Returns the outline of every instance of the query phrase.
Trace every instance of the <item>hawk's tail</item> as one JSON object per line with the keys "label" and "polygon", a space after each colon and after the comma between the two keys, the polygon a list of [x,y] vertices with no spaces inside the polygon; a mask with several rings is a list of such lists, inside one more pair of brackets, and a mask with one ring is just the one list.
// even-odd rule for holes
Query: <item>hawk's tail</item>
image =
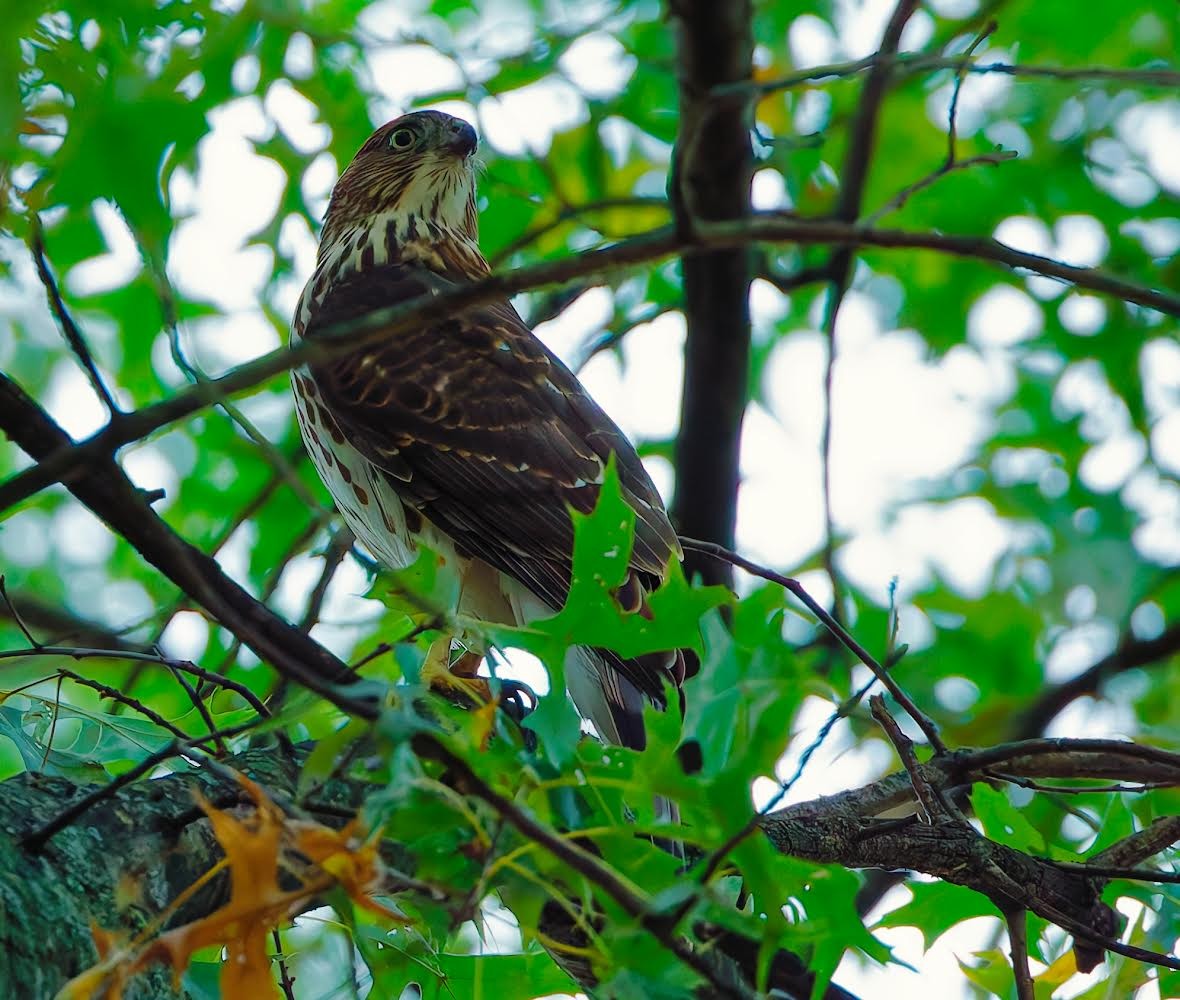
{"label": "hawk's tail", "polygon": [[[643,721],[643,707],[654,700],[645,695],[619,667],[627,667],[627,661],[618,662],[617,655],[587,647],[571,647],[566,660],[566,685],[580,714],[591,722],[602,739],[610,744],[641,750],[646,747],[646,734]],[[677,651],[670,654],[654,654],[641,660],[658,657],[663,661],[660,665],[674,681],[679,695],[679,684],[684,676],[684,652]],[[657,822],[679,824],[679,811],[676,803],[662,796],[655,796],[654,810]],[[683,844],[656,841],[673,853],[683,858]],[[683,712],[683,695],[676,709]],[[653,664],[645,663],[641,666],[650,671]]]}

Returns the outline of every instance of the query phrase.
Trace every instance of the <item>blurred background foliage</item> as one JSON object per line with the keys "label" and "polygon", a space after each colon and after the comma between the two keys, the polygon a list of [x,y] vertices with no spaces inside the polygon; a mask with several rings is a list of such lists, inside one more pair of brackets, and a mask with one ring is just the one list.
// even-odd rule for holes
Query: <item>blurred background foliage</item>
{"label": "blurred background foliage", "polygon": [[[57,329],[28,251],[37,212],[49,262],[118,404],[132,410],[278,345],[314,257],[314,238],[334,178],[375,125],[415,106],[437,106],[475,119],[482,133],[481,242],[499,268],[559,257],[667,224],[666,177],[678,125],[675,38],[656,1],[356,2],[77,0],[13,6],[0,29],[0,365],[77,437],[101,427],[104,413]],[[777,246],[760,249],[738,535],[743,552],[799,577],[821,598],[838,589],[843,620],[876,652],[889,643],[889,578],[897,575],[901,683],[955,744],[985,745],[1022,736],[1119,734],[1180,750],[1180,350],[1174,317],[942,253],[866,249],[838,324],[833,391],[832,536],[820,516],[825,284],[790,287],[791,276],[826,259],[825,246]],[[1180,37],[1175,0],[1064,2],[1040,0],[930,0],[910,22],[902,49],[940,56],[961,54],[993,17],[999,26],[973,53],[977,62],[1050,67],[1045,73],[967,73],[955,118],[957,157],[1014,150],[1016,158],[950,171],[895,206],[899,195],[945,162],[954,70],[916,65],[901,70],[885,104],[863,205],[886,226],[984,236],[1151,285],[1175,288],[1180,274],[1180,99],[1122,72],[1178,64]],[[236,403],[209,410],[121,453],[138,485],[167,493],[154,507],[182,535],[345,658],[357,659],[405,631],[404,612],[367,598],[371,565],[339,539],[341,525],[301,449],[285,378]],[[689,687],[686,726],[702,737],[709,768],[689,785],[668,762],[636,776],[632,757],[583,750],[585,773],[619,768],[624,788],[677,784],[706,843],[720,841],[755,795],[764,803],[831,710],[864,679],[776,590],[743,580],[731,627],[707,617],[704,670]],[[39,640],[164,651],[231,676],[264,697],[276,678],[59,488],[10,511],[0,530],[0,561],[9,594]],[[757,2],[756,208],[819,216],[831,209],[863,77],[853,63],[875,49],[888,3]],[[670,497],[682,326],[678,267],[670,264],[520,297],[519,308],[625,424]],[[88,689],[46,682],[0,704],[0,775],[30,768],[93,776],[120,771],[165,741],[162,731]],[[482,975],[490,996],[531,996],[568,986],[545,956],[469,958],[498,944],[442,907],[395,949],[370,949],[375,931],[352,927],[382,996],[424,955],[456,985]],[[834,872],[820,901],[808,867],[746,844],[739,859],[751,882],[802,900],[776,934],[830,972],[847,946],[886,961],[851,905],[860,878]],[[1078,852],[1176,809],[1175,792],[1059,797],[1010,789],[1000,795],[1055,852]],[[891,769],[893,757],[863,710],[838,726],[801,791],[834,791]],[[145,662],[85,661],[67,666],[121,689],[194,734],[205,723],[168,669]],[[452,806],[413,782],[374,807],[411,811],[440,880],[482,863],[454,852],[463,832]],[[944,929],[987,910],[923,884],[884,924]],[[671,960],[640,933],[611,942],[619,968],[651,985]],[[306,698],[284,719],[294,737],[321,737],[340,725],[335,711]],[[348,969],[330,936],[302,927],[298,946],[324,969]],[[45,657],[4,660],[4,691],[53,675]],[[249,715],[239,696],[221,690],[208,698],[211,720],[227,726]],[[522,926],[536,913],[535,884],[502,891]],[[1001,954],[982,951],[965,976],[986,995]],[[371,668],[395,682],[418,654],[409,646]],[[672,885],[665,859],[653,851],[635,881]],[[1173,892],[1136,892],[1166,922],[1177,918]],[[853,958],[844,968],[872,983],[891,973]],[[10,616],[0,622],[4,650],[26,645]],[[661,720],[652,752],[676,745],[676,726]],[[28,462],[9,444],[0,449],[5,477]],[[1052,931],[1036,944],[1047,963],[1063,945]],[[619,837],[617,861],[635,866],[633,837]],[[989,803],[997,839],[1004,839],[1003,803]],[[1105,67],[1117,73],[1055,74],[1051,68]],[[823,78],[802,79],[801,69],[837,63]],[[503,767],[519,769],[519,746],[506,745]]]}

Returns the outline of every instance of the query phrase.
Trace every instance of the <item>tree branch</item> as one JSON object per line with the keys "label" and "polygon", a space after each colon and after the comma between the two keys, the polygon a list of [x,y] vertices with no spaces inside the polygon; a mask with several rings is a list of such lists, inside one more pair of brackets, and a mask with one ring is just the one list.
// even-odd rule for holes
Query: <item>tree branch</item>
{"label": "tree branch", "polygon": [[1121,673],[1166,659],[1180,652],[1180,623],[1174,623],[1153,639],[1137,640],[1128,637],[1112,652],[1070,679],[1045,688],[1026,710],[1020,714],[1014,733],[1016,739],[1028,739],[1042,733],[1051,720],[1073,701],[1086,695],[1095,694],[1106,680]]}
{"label": "tree branch", "polygon": [[461,310],[525,291],[670,258],[686,249],[736,247],[752,242],[842,245],[931,251],[988,262],[1012,270],[1022,269],[1180,318],[1180,295],[1132,282],[1099,269],[1075,266],[1010,247],[992,238],[870,228],[826,219],[801,219],[769,212],[736,222],[698,223],[690,236],[681,237],[668,228],[572,257],[501,273],[387,309],[325,331],[325,337],[307,340],[290,349],[280,348],[208,382],[181,390],[165,400],[123,415],[83,442],[63,441],[52,456],[43,453],[37,465],[0,484],[0,513],[66,476],[76,468],[112,455],[117,449],[187,417],[227,397],[246,392],[293,367],[333,357],[415,325],[439,320]]}
{"label": "tree branch", "polygon": [[[993,62],[987,63],[977,62],[969,55],[945,56],[905,53],[883,59],[879,52],[858,60],[817,66],[771,80],[746,85],[762,96],[812,83],[855,76],[870,70],[881,61],[891,64],[899,74],[909,75],[946,70],[984,75],[997,74],[1017,77],[1051,79],[1066,82],[1080,81],[1107,82],[1174,89],[1180,87],[1180,71],[1169,68],[1130,68],[1099,66],[1070,67]],[[730,87],[715,90],[716,97],[729,96]]]}
{"label": "tree branch", "polygon": [[[51,995],[62,982],[96,960],[88,926],[137,931],[223,856],[202,814],[193,807],[193,787],[222,807],[247,808],[230,766],[258,781],[277,802],[295,797],[306,747],[292,757],[273,747],[248,751],[219,766],[143,781],[137,779],[182,748],[174,744],[149,757],[139,768],[108,786],[88,790],[64,779],[23,774],[0,784],[0,910],[18,919],[0,921],[0,947],[8,958],[13,981],[31,985],[31,995]],[[628,911],[642,917],[695,968],[718,982],[696,995],[702,1000],[723,1000],[752,994],[742,983],[755,981],[761,962],[769,957],[772,983],[800,1000],[811,995],[814,978],[797,957],[783,951],[761,956],[760,942],[729,929],[704,926],[693,928],[705,946],[694,951],[669,927],[659,928],[658,921],[624,884],[612,885]],[[519,806],[490,788],[463,760],[430,736],[422,755],[446,760],[466,792],[479,798],[528,837],[532,837],[594,883],[605,868],[597,858],[535,820]],[[346,819],[360,808],[373,786],[335,777],[317,787],[311,812]],[[381,854],[393,874],[393,891],[423,895],[436,907],[441,888],[415,880],[415,859],[405,845],[385,836]],[[144,893],[135,906],[116,908],[117,886],[126,886],[129,871]],[[219,904],[215,893],[199,895],[185,910],[186,921],[204,916]],[[129,844],[125,852],[95,852],[94,840]],[[823,993],[824,1000],[857,1000],[852,994],[834,985]],[[149,992],[133,995],[163,998],[175,995],[149,978]],[[35,861],[12,842],[23,836],[41,852]],[[61,802],[75,804],[62,821],[47,830],[46,817],[62,817]],[[37,921],[53,920],[53,935]],[[467,893],[464,886],[449,888],[456,897]],[[18,900],[3,887],[19,889]],[[77,895],[79,883],[88,891]]]}
{"label": "tree branch", "polygon": [[[345,664],[297,628],[280,619],[225,574],[216,561],[180,538],[153,510],[112,458],[91,463],[71,476],[68,487],[74,495],[134,547],[145,558],[276,670],[320,695],[342,709],[369,719],[376,715],[374,703],[346,690],[355,677]],[[35,459],[71,447],[63,430],[7,376],[0,375],[0,427]]]}

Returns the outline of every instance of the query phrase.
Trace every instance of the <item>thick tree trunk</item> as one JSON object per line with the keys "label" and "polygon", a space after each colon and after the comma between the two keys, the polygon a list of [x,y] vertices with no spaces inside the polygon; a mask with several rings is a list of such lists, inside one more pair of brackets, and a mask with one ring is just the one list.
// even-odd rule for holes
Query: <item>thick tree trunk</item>
{"label": "thick tree trunk", "polygon": [[[684,302],[687,330],[681,424],[675,450],[676,488],[672,515],[680,533],[733,547],[738,483],[741,425],[747,398],[750,343],[749,289],[752,262],[748,248],[687,254],[683,261]],[[715,87],[750,80],[752,70],[751,6],[748,0],[675,0],[668,5],[678,30],[680,109],[680,138],[677,144],[670,192],[680,230],[690,233],[696,222],[739,219],[749,214],[753,156],[750,138],[750,101],[748,92],[721,99],[714,95]],[[685,567],[708,582],[730,583],[733,571],[725,564],[689,553]]]}

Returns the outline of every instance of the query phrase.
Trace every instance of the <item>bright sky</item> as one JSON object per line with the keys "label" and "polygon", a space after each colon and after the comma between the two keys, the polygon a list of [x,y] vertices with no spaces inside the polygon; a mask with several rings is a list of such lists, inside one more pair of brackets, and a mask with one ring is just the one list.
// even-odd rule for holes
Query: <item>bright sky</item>
{"label": "bright sky", "polygon": [[[993,410],[1015,391],[1012,349],[1039,332],[1040,306],[1056,307],[1064,325],[1082,336],[1099,329],[1108,303],[1041,279],[995,288],[972,305],[961,345],[933,360],[916,331],[895,328],[887,303],[898,294],[888,275],[877,275],[869,289],[850,292],[840,314],[834,395],[833,506],[838,529],[852,540],[840,552],[840,570],[858,585],[883,597],[896,575],[902,602],[937,572],[967,595],[986,591],[998,559],[1020,537],[981,500],[901,505],[928,483],[953,472],[990,431]],[[269,250],[242,241],[273,216],[282,180],[278,166],[254,155],[248,143],[278,127],[303,151],[323,149],[329,136],[310,105],[288,86],[276,84],[262,101],[244,97],[213,115],[196,178],[180,171],[171,185],[176,209],[192,216],[180,224],[171,248],[170,275],[184,293],[223,304],[230,317],[190,323],[183,333],[189,354],[213,374],[277,347],[279,340],[257,306],[272,263]],[[822,535],[819,446],[825,342],[818,315],[775,347],[765,376],[765,403],[752,406],[745,421],[738,531],[739,548],[748,556],[788,570],[818,548]],[[1147,519],[1135,541],[1144,557],[1180,563],[1180,491],[1138,468],[1149,444],[1161,465],[1180,473],[1180,345],[1161,339],[1153,343],[1142,373],[1150,402],[1164,418],[1148,444],[1136,434],[1120,401],[1091,366],[1079,365],[1062,381],[1057,402],[1062,419],[1084,413],[1083,433],[1094,442],[1081,473],[1092,489],[1122,490]],[[622,366],[612,355],[598,355],[582,370],[582,381],[633,438],[667,437],[677,426],[684,322],[669,314],[627,335]],[[78,570],[79,609],[123,624],[151,611],[137,584],[96,585],[110,540],[87,514],[67,505],[48,531],[0,532],[0,553],[19,566],[42,560],[48,538]],[[1180,191],[1180,103],[1175,98],[1128,110],[1105,148],[1108,188],[1132,204]],[[545,81],[500,98],[442,107],[477,122],[486,148],[544,154],[553,132],[585,119],[584,101],[573,84]],[[883,931],[879,935],[923,975],[896,966],[885,970],[846,960],[838,979],[865,996],[900,996],[962,979],[956,962],[991,944],[992,924],[976,920],[945,935],[925,957],[916,931]],[[423,44],[376,46],[371,71],[383,98],[374,123],[405,110],[414,95],[463,82],[459,66]],[[893,2],[845,0],[838,36],[816,17],[799,17],[787,42],[799,67],[871,53]],[[1102,263],[1108,240],[1096,220],[1074,215],[1049,228],[1035,218],[1008,218],[993,235],[1021,248],[1089,265]],[[838,725],[788,799],[798,801],[876,777],[888,761],[882,746],[856,747],[846,726]],[[583,88],[604,96],[625,87],[633,67],[610,36],[595,32],[571,48],[562,67]],[[66,286],[77,293],[120,285],[140,265],[133,242],[114,211],[99,204],[98,213],[111,252],[70,272]],[[1060,642],[1049,663],[1054,677],[1068,677],[1114,647],[1116,626],[1095,613],[1093,594],[1077,593],[1077,628]],[[346,562],[330,592],[318,638],[346,654],[372,608],[355,596],[366,589],[361,569]],[[128,451],[125,464],[141,486],[171,488],[193,459],[193,440],[182,430]],[[74,436],[98,429],[104,413],[76,366],[63,360],[53,376],[47,407]],[[608,292],[597,289],[537,333],[569,361],[610,315]],[[522,48],[533,30],[516,3],[489,4],[477,51],[484,57]],[[1081,701],[1062,716],[1052,733],[1121,734],[1129,720]],[[320,571],[320,560],[305,556],[291,565],[274,600],[281,612],[296,615]],[[1007,92],[1007,77],[968,77],[958,111],[964,124]],[[297,255],[299,278],[282,288],[288,311],[314,262],[315,235],[290,221],[282,238]],[[201,617],[185,613],[168,630],[166,642],[176,655],[199,656],[208,635]],[[410,28],[412,3],[371,6],[364,19],[375,36],[392,39]],[[289,418],[290,402],[256,397],[241,405],[264,433],[275,435]],[[787,309],[780,293],[759,281],[751,292],[755,325],[767,330]],[[304,179],[305,190],[322,209],[340,166],[325,152]],[[1047,489],[1064,487],[1035,455],[1011,455],[1011,481],[1036,479]],[[782,179],[764,170],[754,186],[758,208],[784,207]],[[902,609],[902,639],[917,647],[929,641],[932,628],[919,611]],[[797,746],[805,747],[832,708],[815,700],[802,713]],[[253,538],[243,530],[226,548],[220,562],[241,575]],[[38,314],[36,278],[23,266],[28,301],[0,303],[5,312]],[[914,47],[929,38],[932,19],[920,10],[908,27],[903,45]],[[938,0],[938,11],[962,16],[975,8],[975,0]],[[658,459],[648,467],[666,496],[671,492],[671,469]],[[513,662],[519,675],[543,690],[543,675],[524,658]],[[931,95],[930,119],[944,123],[949,89]],[[161,343],[154,362],[179,385],[183,380]],[[1165,227],[1151,233],[1162,249],[1180,243],[1180,232]],[[828,592],[824,577],[805,574],[804,582],[821,601]],[[47,320],[31,334],[54,344],[58,335]],[[766,802],[776,787],[768,780],[755,787],[755,801]],[[295,46],[289,57],[292,74],[311,56]],[[1020,131],[1012,125],[1003,142],[1019,149]],[[32,510],[20,516],[45,527],[45,515]],[[796,761],[787,758],[779,774],[792,774]],[[946,984],[939,997],[965,996]],[[235,71],[249,80],[249,57]],[[894,890],[890,903],[905,901],[906,890]],[[464,68],[478,77],[480,57]]]}

